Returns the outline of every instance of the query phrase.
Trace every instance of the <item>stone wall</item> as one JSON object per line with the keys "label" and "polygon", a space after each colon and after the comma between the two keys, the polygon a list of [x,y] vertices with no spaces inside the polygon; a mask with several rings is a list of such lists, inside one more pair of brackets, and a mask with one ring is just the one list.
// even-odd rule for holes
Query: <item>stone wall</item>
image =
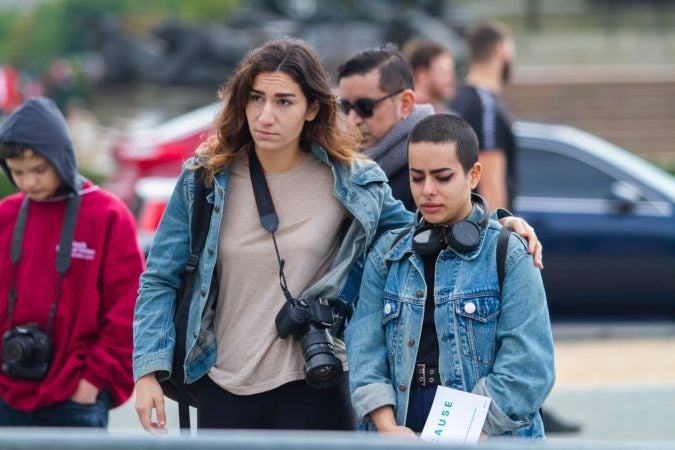
{"label": "stone wall", "polygon": [[675,163],[675,69],[606,69],[596,68],[549,69],[543,70],[529,69],[520,71],[504,94],[508,106],[514,117],[549,122],[556,122],[575,126],[587,130],[651,160],[673,167]]}

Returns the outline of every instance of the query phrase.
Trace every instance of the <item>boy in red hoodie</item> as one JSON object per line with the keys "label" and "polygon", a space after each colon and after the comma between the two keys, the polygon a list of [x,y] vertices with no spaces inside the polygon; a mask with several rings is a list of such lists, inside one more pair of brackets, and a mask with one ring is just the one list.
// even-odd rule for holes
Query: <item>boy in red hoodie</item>
{"label": "boy in red hoodie", "polygon": [[0,200],[0,331],[2,350],[0,357],[0,426],[68,426],[107,427],[109,410],[128,400],[133,388],[131,362],[133,313],[139,278],[144,264],[137,241],[134,219],[122,202],[77,173],[77,165],[64,118],[54,103],[47,98],[33,98],[22,105],[0,126],[0,166],[21,192]]}

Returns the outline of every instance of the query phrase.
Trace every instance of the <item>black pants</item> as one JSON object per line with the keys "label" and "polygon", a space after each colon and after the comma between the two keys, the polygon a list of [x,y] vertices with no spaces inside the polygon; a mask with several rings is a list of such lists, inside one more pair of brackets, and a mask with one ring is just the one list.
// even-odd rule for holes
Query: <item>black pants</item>
{"label": "black pants", "polygon": [[257,394],[240,396],[231,393],[216,385],[207,375],[199,381],[199,397],[197,411],[198,429],[272,429],[307,430],[355,430],[356,422],[350,400],[347,373],[339,384],[331,388],[316,389],[309,386],[302,380],[288,383],[269,391]]}

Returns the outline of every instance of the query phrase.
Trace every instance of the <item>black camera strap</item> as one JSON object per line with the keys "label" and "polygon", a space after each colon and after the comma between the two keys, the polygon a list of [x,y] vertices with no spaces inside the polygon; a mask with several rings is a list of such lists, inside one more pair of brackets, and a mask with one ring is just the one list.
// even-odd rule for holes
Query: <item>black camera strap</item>
{"label": "black camera strap", "polygon": [[279,222],[278,215],[276,214],[272,198],[270,192],[261,164],[254,149],[249,147],[249,170],[252,186],[261,224],[264,229],[271,233],[279,266],[280,285],[283,293],[287,301],[292,302],[293,298],[288,289],[285,277],[284,270],[285,260],[281,258],[276,240],[275,235]]}
{"label": "black camera strap", "polygon": [[[75,187],[76,192],[67,199],[62,225],[58,251],[55,263],[58,277],[55,297],[50,308],[46,332],[50,335],[55,315],[58,301],[61,296],[62,277],[70,268],[72,244],[81,201],[79,191],[83,183],[83,179],[77,178]],[[13,328],[13,317],[17,296],[15,281],[15,275],[22,251],[23,236],[25,231],[30,203],[30,199],[26,196],[22,203],[13,233],[10,257],[13,267],[9,294],[8,311],[9,328]]]}

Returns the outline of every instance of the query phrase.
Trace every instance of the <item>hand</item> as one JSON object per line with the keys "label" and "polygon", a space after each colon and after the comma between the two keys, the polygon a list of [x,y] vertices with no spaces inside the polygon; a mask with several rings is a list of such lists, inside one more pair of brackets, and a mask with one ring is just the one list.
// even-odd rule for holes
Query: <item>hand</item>
{"label": "hand", "polygon": [[510,216],[501,219],[500,223],[504,226],[527,240],[528,244],[528,253],[534,256],[534,263],[539,269],[543,269],[543,256],[542,258],[543,246],[539,241],[534,230],[524,219],[517,217]]}
{"label": "hand", "polygon": [[[165,408],[163,391],[153,372],[142,377],[136,382],[135,389],[135,408],[140,422],[144,430],[152,434],[162,434],[167,433],[166,422]],[[152,410],[156,408],[156,414],[157,422],[152,422]]]}
{"label": "hand", "polygon": [[393,407],[390,405],[385,405],[369,413],[370,418],[374,423],[379,433],[384,435],[405,437],[408,438],[418,438],[414,431],[407,427],[397,425],[395,418]]}
{"label": "hand", "polygon": [[75,391],[70,397],[69,399],[74,402],[80,404],[87,404],[91,405],[96,403],[99,389],[91,383],[83,378],[81,378]]}
{"label": "hand", "polygon": [[413,430],[407,427],[403,426],[396,425],[395,427],[390,429],[384,430],[378,430],[380,434],[388,436],[395,436],[405,438],[409,438],[420,439]]}

